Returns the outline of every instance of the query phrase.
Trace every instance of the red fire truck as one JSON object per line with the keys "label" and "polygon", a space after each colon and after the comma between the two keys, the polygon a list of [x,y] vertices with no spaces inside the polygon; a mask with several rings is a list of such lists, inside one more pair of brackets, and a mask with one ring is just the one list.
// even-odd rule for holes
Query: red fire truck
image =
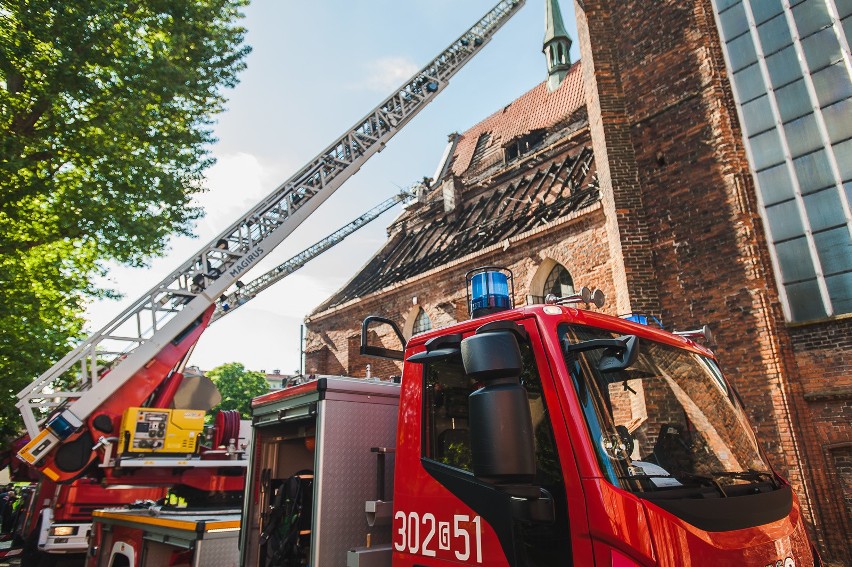
{"label": "red fire truck", "polygon": [[747,421],[742,403],[711,351],[696,343],[699,332],[673,333],[579,308],[579,303],[603,299],[587,292],[567,298],[550,297],[546,304],[510,309],[511,272],[488,268],[468,274],[471,320],[403,340],[398,328],[392,326],[405,350],[393,351],[365,344],[371,327],[392,322],[368,317],[362,328],[362,352],[404,360],[401,384],[330,377],[263,396],[253,401],[253,452],[240,542],[243,567],[322,565],[374,566],[507,565],[657,566],[722,565],[801,567],[821,564],[806,534],[799,504],[788,483],[772,470]]}

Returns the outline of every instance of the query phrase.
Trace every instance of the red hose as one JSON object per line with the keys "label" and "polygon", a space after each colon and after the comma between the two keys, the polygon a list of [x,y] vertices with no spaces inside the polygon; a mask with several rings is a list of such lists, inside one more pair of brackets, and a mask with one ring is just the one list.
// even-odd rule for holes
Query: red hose
{"label": "red hose", "polygon": [[240,413],[236,410],[222,410],[217,413],[214,425],[214,449],[227,445],[231,439],[237,441],[239,437],[240,421]]}

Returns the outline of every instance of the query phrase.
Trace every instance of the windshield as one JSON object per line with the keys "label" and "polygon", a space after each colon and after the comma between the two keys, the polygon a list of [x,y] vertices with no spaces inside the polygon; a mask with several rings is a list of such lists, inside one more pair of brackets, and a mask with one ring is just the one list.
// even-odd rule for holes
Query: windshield
{"label": "windshield", "polygon": [[707,496],[715,493],[722,497],[776,488],[774,476],[760,454],[758,446],[741,408],[713,360],[699,354],[642,338],[638,340],[638,357],[627,369],[604,373],[597,369],[606,348],[577,348],[585,341],[614,338],[618,336],[600,329],[562,324],[558,330],[564,354],[604,476],[613,484],[647,497]]}

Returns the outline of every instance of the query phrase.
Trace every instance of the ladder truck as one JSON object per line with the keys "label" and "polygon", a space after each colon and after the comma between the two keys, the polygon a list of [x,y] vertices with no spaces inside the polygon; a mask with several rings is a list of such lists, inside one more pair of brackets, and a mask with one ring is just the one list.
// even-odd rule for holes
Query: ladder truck
{"label": "ladder truck", "polygon": [[[446,87],[450,78],[483,49],[497,31],[523,6],[525,0],[502,0],[429,63],[303,167],[100,330],[90,336],[18,394],[17,404],[30,439],[17,456],[54,485],[65,485],[87,477],[104,486],[186,486],[191,500],[204,500],[207,494],[231,495],[242,490],[244,461],[231,452],[224,456],[216,449],[197,451],[202,412],[169,409],[183,380],[182,370],[194,345],[214,317],[219,299],[298,227],[305,219]],[[223,440],[239,434],[231,417],[216,434]]]}
{"label": "ladder truck", "polygon": [[361,330],[361,353],[403,362],[401,382],[329,376],[260,396],[252,401],[253,438],[240,544],[241,566],[451,567],[460,565],[505,566],[689,567],[702,566],[809,567],[823,565],[809,540],[798,501],[787,482],[772,470],[746,418],[742,402],[711,351],[697,342],[708,330],[672,332],[595,312],[588,306],[603,307],[603,293],[586,288],[568,297],[547,296],[544,304],[513,308],[514,278],[509,269],[486,267],[467,272],[469,319],[405,339],[393,321],[377,316],[366,317]]}
{"label": "ladder truck", "polygon": [[[25,546],[24,567],[31,563],[49,563],[49,561],[37,561],[40,556],[65,555],[85,552],[89,546],[88,538],[92,517],[92,511],[101,508],[109,508],[136,501],[155,502],[167,496],[169,490],[158,482],[156,486],[135,485],[118,490],[111,490],[87,475],[68,483],[58,484],[45,479],[28,494],[26,505],[14,532],[19,545],[14,551],[17,556]],[[399,203],[405,203],[414,197],[413,190],[402,190],[316,243],[257,278],[245,284],[238,283],[234,292],[220,298],[210,322],[214,323],[251,300],[258,294],[299,269],[314,258],[325,252]],[[24,463],[11,458],[6,460],[10,467],[11,477],[18,482],[38,480]],[[20,439],[12,446],[15,453],[29,439]],[[231,433],[222,431],[220,437],[228,437]],[[162,458],[156,462],[162,464]]]}

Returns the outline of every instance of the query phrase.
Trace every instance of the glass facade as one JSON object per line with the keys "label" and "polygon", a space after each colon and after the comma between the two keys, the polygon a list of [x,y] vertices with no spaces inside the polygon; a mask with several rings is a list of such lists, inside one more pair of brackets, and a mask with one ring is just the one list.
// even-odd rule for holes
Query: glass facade
{"label": "glass facade", "polygon": [[852,312],[852,214],[849,207],[852,194],[852,67],[849,44],[852,39],[852,0],[713,0],[718,27],[738,108],[751,166],[755,176],[764,222],[787,318],[791,321],[808,321]]}

